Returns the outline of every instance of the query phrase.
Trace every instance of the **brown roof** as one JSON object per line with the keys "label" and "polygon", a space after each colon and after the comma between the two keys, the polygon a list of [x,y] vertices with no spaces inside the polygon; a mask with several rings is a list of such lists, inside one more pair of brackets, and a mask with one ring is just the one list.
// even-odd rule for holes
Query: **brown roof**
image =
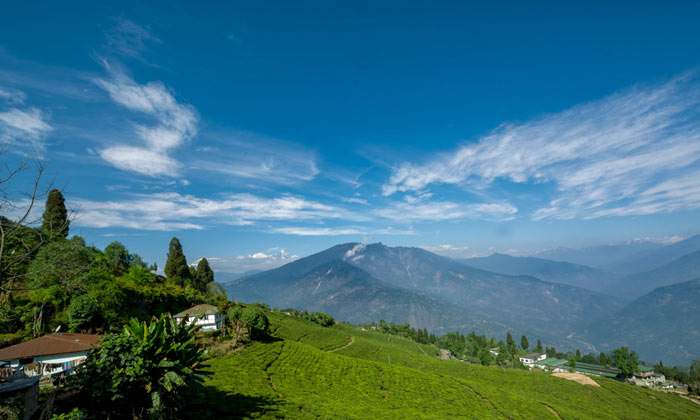
{"label": "brown roof", "polygon": [[173,316],[176,317],[184,317],[190,315],[211,314],[215,314],[219,313],[218,308],[215,306],[208,304],[200,304],[192,307]]}
{"label": "brown roof", "polygon": [[93,334],[83,334],[62,333],[47,335],[28,341],[8,347],[0,349],[0,360],[12,360],[22,358],[37,356],[59,354],[86,351],[93,347],[99,346],[99,340],[104,336]]}

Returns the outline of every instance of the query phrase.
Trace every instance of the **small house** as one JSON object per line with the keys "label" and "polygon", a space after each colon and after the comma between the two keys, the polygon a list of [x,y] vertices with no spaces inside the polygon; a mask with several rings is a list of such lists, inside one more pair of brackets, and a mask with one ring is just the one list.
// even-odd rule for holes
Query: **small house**
{"label": "small house", "polygon": [[520,357],[519,360],[525,365],[531,368],[538,362],[546,359],[547,357],[545,353],[531,353],[527,355]]}
{"label": "small house", "polygon": [[196,321],[196,325],[201,326],[201,331],[215,331],[224,327],[225,323],[225,318],[215,306],[207,304],[199,304],[177,314],[172,317],[179,323],[184,321],[189,325]]}
{"label": "small house", "polygon": [[650,386],[655,385],[659,385],[664,384],[666,377],[662,374],[655,373],[653,367],[638,365],[637,369],[633,375],[633,380],[636,385],[643,385]]}
{"label": "small house", "polygon": [[64,373],[72,373],[73,369],[84,361],[90,348],[99,347],[99,340],[104,336],[92,334],[56,333],[47,335],[11,346],[0,349],[0,364],[7,368],[22,369],[27,376],[50,375]]}

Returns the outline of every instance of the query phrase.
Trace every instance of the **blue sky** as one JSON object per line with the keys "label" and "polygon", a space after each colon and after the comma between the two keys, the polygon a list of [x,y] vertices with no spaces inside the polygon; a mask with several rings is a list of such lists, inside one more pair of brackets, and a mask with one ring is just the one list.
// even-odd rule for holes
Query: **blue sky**
{"label": "blue sky", "polygon": [[31,150],[44,158],[76,214],[71,230],[101,248],[115,239],[162,266],[170,237],[179,236],[190,261],[207,256],[216,269],[235,272],[270,267],[342,242],[369,240],[393,245],[420,246],[451,256],[485,255],[493,251],[525,253],[558,246],[576,247],[646,238],[661,241],[700,233],[700,6],[676,1],[660,7],[632,1],[618,5],[542,3],[538,6],[503,3],[477,7],[461,2],[259,2],[222,5],[175,3],[166,6],[127,2],[24,5],[15,2],[0,12],[0,140],[11,148],[2,159],[15,161]]}

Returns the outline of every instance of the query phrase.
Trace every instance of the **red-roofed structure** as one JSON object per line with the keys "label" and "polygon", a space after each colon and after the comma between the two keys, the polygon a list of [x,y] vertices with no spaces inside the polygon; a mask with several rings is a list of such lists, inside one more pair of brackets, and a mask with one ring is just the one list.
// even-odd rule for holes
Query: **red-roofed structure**
{"label": "red-roofed structure", "polygon": [[32,372],[45,375],[57,373],[72,369],[83,361],[91,348],[99,346],[99,340],[104,336],[93,334],[83,334],[61,333],[47,335],[8,347],[0,349],[0,365],[16,368],[24,368],[25,372],[31,376]]}

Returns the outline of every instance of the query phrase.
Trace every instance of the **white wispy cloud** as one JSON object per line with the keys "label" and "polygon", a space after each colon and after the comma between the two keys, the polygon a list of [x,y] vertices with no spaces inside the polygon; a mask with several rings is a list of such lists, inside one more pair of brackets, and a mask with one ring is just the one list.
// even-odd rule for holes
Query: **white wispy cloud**
{"label": "white wispy cloud", "polygon": [[533,219],[556,218],[561,219],[598,217],[612,215],[650,214],[686,209],[700,208],[700,188],[694,179],[700,179],[700,117],[700,88],[695,74],[687,73],[660,84],[637,86],[594,102],[576,106],[568,110],[524,123],[506,123],[475,143],[463,145],[453,152],[437,156],[425,164],[405,163],[395,168],[389,180],[383,187],[383,194],[388,196],[400,191],[420,191],[432,184],[452,184],[469,185],[480,189],[493,187],[494,180],[505,180],[517,184],[551,182],[555,189],[554,199],[533,213]]}
{"label": "white wispy cloud", "polygon": [[232,130],[207,132],[199,136],[199,142],[208,145],[197,148],[189,164],[201,171],[225,175],[233,178],[246,179],[277,184],[292,184],[302,181],[312,181],[319,173],[315,153],[299,144],[245,132]]}
{"label": "white wispy cloud", "polygon": [[174,193],[156,193],[152,194],[136,194],[125,200],[119,201],[109,201],[73,200],[78,209],[74,226],[105,228],[110,227],[121,227],[148,230],[162,230],[203,229],[209,226],[225,224],[236,225],[250,225],[262,221],[316,221],[326,219],[337,219],[345,216],[344,210],[336,207],[294,196],[285,196],[274,198],[261,197],[248,194],[235,194],[216,199],[199,197]]}
{"label": "white wispy cloud", "polygon": [[106,34],[106,48],[111,51],[124,57],[133,58],[141,58],[142,53],[146,50],[147,44],[149,42],[161,43],[161,40],[152,34],[150,27],[138,24],[126,18],[116,18],[114,24]]}
{"label": "white wispy cloud", "polygon": [[97,78],[92,81],[106,91],[114,102],[126,108],[149,116],[155,120],[155,124],[149,126],[133,122],[132,136],[139,140],[136,144],[124,144],[111,146],[103,149],[99,152],[102,158],[118,168],[151,176],[175,176],[182,165],[169,155],[172,151],[197,134],[198,113],[191,105],[178,103],[172,91],[160,81],[154,81],[143,84],[137,83],[122,71],[114,68],[106,60],[103,64],[111,76],[107,78]]}
{"label": "white wispy cloud", "polygon": [[383,208],[376,209],[373,213],[377,216],[397,221],[441,221],[463,219],[476,219],[498,221],[512,220],[519,209],[509,203],[460,203],[449,201],[439,201],[417,202],[410,200],[403,202],[398,202]]}
{"label": "white wispy cloud", "polygon": [[357,228],[339,228],[317,227],[282,227],[280,228],[274,228],[269,231],[273,233],[279,233],[288,235],[307,236],[329,236],[352,235],[357,235],[364,234],[367,233]]}
{"label": "white wispy cloud", "polygon": [[279,233],[288,235],[305,236],[330,236],[353,235],[362,235],[366,237],[374,235],[413,235],[416,233],[412,227],[405,229],[396,229],[390,226],[383,228],[357,227],[356,226],[334,227],[300,226],[289,226],[270,229],[269,233]]}
{"label": "white wispy cloud", "polygon": [[3,112],[0,112],[0,142],[23,148],[29,146],[32,150],[40,155],[43,154],[45,147],[44,140],[47,134],[54,129],[47,121],[48,117],[40,109],[33,107],[22,109],[13,107]]}
{"label": "white wispy cloud", "polygon": [[26,94],[22,91],[12,88],[0,86],[0,101],[4,102],[11,105],[23,104],[27,98]]}
{"label": "white wispy cloud", "polygon": [[443,244],[435,246],[421,246],[419,247],[428,251],[436,254],[454,258],[465,258],[470,256],[474,253],[469,246],[456,246],[449,244]]}
{"label": "white wispy cloud", "polygon": [[357,204],[361,204],[365,205],[369,204],[367,200],[356,197],[345,197],[340,199],[344,202]]}
{"label": "white wispy cloud", "polygon": [[[240,255],[232,258],[224,257],[205,257],[212,268],[216,272],[238,273],[238,274],[250,271],[260,271],[273,269],[288,263],[298,260],[300,256],[288,253],[285,249],[270,249],[270,250],[255,252],[250,254]],[[202,258],[193,261],[191,265],[196,266]]]}

